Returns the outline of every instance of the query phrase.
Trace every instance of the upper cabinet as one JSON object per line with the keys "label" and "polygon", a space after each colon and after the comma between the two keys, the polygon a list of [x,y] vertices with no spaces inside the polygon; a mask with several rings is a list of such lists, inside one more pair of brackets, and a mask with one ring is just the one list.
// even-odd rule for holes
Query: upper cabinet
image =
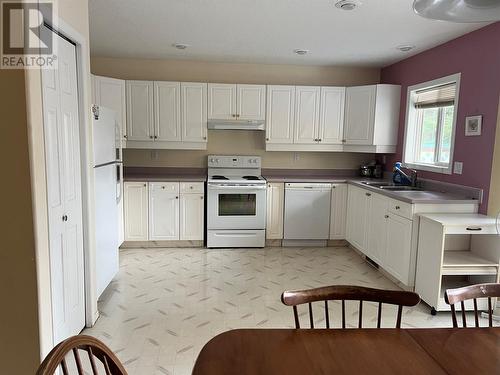
{"label": "upper cabinet", "polygon": [[285,145],[293,143],[294,111],[295,111],[295,86],[267,86],[267,93],[266,138],[266,149],[268,149],[269,145]]}
{"label": "upper cabinet", "polygon": [[122,146],[126,146],[125,142],[127,138],[126,119],[126,93],[125,82],[124,80],[92,75],[93,95],[93,103],[102,106],[112,109],[116,112],[117,130],[117,141],[119,138],[122,142]]}
{"label": "upper cabinet", "polygon": [[128,148],[183,149],[206,149],[207,137],[207,83],[192,83],[157,81],[153,82],[145,81],[127,81],[127,98]]}
{"label": "upper cabinet", "polygon": [[320,87],[301,86],[296,88],[295,93],[295,118],[294,143],[311,144],[318,142],[317,134],[319,125],[320,93]]}
{"label": "upper cabinet", "polygon": [[322,144],[335,145],[341,145],[343,137],[344,116],[345,88],[343,87],[321,87],[320,117],[318,135],[319,142]]}
{"label": "upper cabinet", "polygon": [[381,84],[377,85],[350,87],[346,88],[345,103],[344,144],[344,150],[356,152],[395,152],[395,148],[397,143],[397,138],[399,118],[401,86],[397,85]]}
{"label": "upper cabinet", "polygon": [[228,84],[214,84],[210,83],[208,86],[208,120],[242,120],[263,121],[265,118],[265,107],[266,85]]}

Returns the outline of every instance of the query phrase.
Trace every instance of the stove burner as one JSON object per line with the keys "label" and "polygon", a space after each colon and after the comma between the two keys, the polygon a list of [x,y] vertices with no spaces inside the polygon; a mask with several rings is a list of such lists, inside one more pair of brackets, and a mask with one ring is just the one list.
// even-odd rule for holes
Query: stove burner
{"label": "stove burner", "polygon": [[257,176],[243,176],[243,179],[250,180],[259,180],[259,177]]}
{"label": "stove burner", "polygon": [[216,180],[228,180],[228,178],[224,176],[219,175],[215,175],[211,177],[211,179]]}

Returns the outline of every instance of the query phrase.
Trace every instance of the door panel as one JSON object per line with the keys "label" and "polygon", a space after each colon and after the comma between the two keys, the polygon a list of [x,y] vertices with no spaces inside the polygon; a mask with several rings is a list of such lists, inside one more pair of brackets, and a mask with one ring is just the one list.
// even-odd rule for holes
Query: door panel
{"label": "door panel", "polygon": [[321,144],[342,144],[343,135],[344,117],[345,87],[321,87],[321,101],[320,120],[318,136]]}
{"label": "door panel", "polygon": [[294,113],[295,101],[295,86],[267,86],[266,133],[266,143],[289,144],[293,144]]}
{"label": "door panel", "polygon": [[374,119],[375,113],[376,85],[368,86],[349,87],[346,89],[345,116],[345,139],[347,144],[369,145],[373,143]]}
{"label": "door panel", "polygon": [[148,241],[148,188],[146,182],[124,182],[124,211],[125,233],[125,241]]}
{"label": "door panel", "polygon": [[347,184],[333,184],[332,186],[330,230],[330,239],[336,239],[338,240],[346,238],[346,231],[347,209],[347,191],[348,189]]}
{"label": "door panel", "polygon": [[152,141],[154,134],[153,125],[154,121],[153,110],[153,82],[149,81],[126,81],[127,93],[127,132],[128,140],[133,141]]}
{"label": "door panel", "polygon": [[295,102],[295,128],[294,143],[305,144],[313,144],[317,143],[318,135],[317,135],[319,123],[319,111],[320,87],[303,87],[299,86],[296,87]]}
{"label": "door panel", "polygon": [[347,232],[348,236],[347,240],[357,248],[364,252],[366,248],[367,216],[368,203],[369,195],[362,189],[352,186],[348,186],[348,204],[347,215],[348,219],[347,221],[348,225]]}
{"label": "door panel", "polygon": [[179,240],[179,183],[149,183],[150,192],[149,207],[149,240]]}
{"label": "door panel", "polygon": [[412,221],[390,213],[387,222],[387,251],[385,256],[386,260],[384,267],[391,275],[406,285],[410,285],[409,278],[409,274],[411,250]]}
{"label": "door panel", "polygon": [[207,84],[201,83],[181,83],[181,111],[182,133],[182,141],[187,142],[207,142]]}
{"label": "door panel", "polygon": [[367,241],[365,254],[380,265],[383,265],[385,261],[385,256],[387,240],[387,214],[389,199],[379,194],[373,194],[369,200],[367,232]]}
{"label": "door panel", "polygon": [[234,119],[237,113],[236,106],[236,85],[232,84],[208,84],[208,119],[225,120]]}
{"label": "door panel", "polygon": [[94,103],[114,110],[116,114],[116,120],[118,127],[118,134],[120,138],[126,140],[127,136],[126,125],[126,94],[125,81],[123,80],[106,77],[97,76],[93,76],[95,97]]}
{"label": "door panel", "polygon": [[266,85],[237,85],[237,114],[239,115],[238,119],[245,120],[265,120],[265,103]]}
{"label": "door panel", "polygon": [[180,200],[180,240],[203,240],[204,234],[204,194],[182,194]]}
{"label": "door panel", "polygon": [[159,141],[181,141],[180,102],[180,82],[154,82],[155,134],[155,139]]}
{"label": "door panel", "polygon": [[284,197],[284,183],[268,183],[267,192],[267,212],[266,235],[266,239],[283,239],[283,219]]}

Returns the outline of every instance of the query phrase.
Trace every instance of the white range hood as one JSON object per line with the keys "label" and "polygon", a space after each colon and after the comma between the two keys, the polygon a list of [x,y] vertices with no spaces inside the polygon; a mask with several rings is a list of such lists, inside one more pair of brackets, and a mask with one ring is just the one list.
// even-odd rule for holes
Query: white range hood
{"label": "white range hood", "polygon": [[265,120],[208,120],[208,129],[217,130],[254,130],[261,131],[265,130]]}

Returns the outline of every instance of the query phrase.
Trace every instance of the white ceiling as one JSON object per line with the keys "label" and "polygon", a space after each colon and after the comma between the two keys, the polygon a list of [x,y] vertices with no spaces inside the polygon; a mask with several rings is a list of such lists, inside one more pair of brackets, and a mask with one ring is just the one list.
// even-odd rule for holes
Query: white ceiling
{"label": "white ceiling", "polygon": [[[381,67],[405,58],[481,27],[486,24],[457,24],[425,19],[415,14],[412,9],[412,0],[362,0],[362,5],[352,11],[340,10],[334,6],[335,0],[89,0],[90,18],[91,52],[93,56],[143,58],[163,58],[234,62],[327,65],[349,65]],[[403,53],[395,48],[399,45],[416,45],[410,53]],[[292,51],[297,48],[311,50],[306,56],[297,56]],[[183,51],[173,48],[172,43],[185,43],[191,46]]]}

